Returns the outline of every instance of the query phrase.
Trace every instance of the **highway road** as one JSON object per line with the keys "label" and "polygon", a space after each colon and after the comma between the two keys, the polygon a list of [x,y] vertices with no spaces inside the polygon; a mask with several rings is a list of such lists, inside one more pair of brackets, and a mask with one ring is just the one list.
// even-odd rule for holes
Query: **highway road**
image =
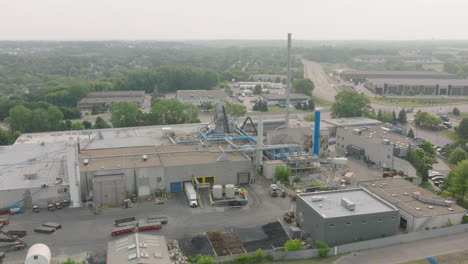
{"label": "highway road", "polygon": [[420,259],[430,256],[436,256],[461,251],[468,250],[468,233],[463,233],[459,234],[436,238],[417,241],[409,243],[399,244],[381,248],[371,249],[349,254],[337,260],[334,264],[355,264],[368,263],[389,264],[400,263],[413,260]]}
{"label": "highway road", "polygon": [[315,85],[315,87],[313,91],[313,95],[320,98],[333,102],[335,96],[338,92],[334,84],[331,83],[323,69],[323,68],[319,63],[311,61],[306,60],[302,60],[304,67],[304,77],[312,80]]}

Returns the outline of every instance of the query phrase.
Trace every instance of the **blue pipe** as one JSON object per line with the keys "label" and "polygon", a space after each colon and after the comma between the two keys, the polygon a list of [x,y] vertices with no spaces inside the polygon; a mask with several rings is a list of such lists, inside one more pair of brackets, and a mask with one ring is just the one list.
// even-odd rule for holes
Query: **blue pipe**
{"label": "blue pipe", "polygon": [[314,124],[315,122],[314,135],[313,150],[313,154],[319,156],[320,142],[320,111],[316,111],[315,113],[315,117]]}
{"label": "blue pipe", "polygon": [[234,141],[239,140],[247,140],[252,141],[256,143],[256,142],[255,138],[254,138],[250,136],[244,136],[240,137],[233,137],[230,139]]}

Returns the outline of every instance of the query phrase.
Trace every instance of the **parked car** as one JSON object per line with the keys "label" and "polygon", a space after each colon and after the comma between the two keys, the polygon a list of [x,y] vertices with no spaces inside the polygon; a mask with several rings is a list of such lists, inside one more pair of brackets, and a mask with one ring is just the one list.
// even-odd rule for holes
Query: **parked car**
{"label": "parked car", "polygon": [[433,182],[441,180],[444,180],[444,177],[440,176],[437,176],[430,179],[433,181]]}

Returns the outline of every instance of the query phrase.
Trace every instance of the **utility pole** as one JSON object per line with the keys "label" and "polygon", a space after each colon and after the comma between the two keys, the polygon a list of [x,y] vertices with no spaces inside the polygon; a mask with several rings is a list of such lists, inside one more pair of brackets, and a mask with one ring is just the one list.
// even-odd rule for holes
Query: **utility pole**
{"label": "utility pole", "polygon": [[285,129],[288,129],[289,127],[289,112],[290,100],[291,72],[290,68],[291,60],[291,33],[288,33],[288,39],[287,50],[288,48],[287,55],[287,61],[288,59],[287,66],[287,78],[286,97],[286,108],[285,125]]}

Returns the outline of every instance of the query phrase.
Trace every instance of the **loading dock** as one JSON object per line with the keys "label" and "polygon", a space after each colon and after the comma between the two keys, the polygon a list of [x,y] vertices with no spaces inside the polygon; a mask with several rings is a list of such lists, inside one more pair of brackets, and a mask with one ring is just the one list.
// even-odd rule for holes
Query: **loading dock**
{"label": "loading dock", "polygon": [[171,182],[170,185],[170,191],[173,192],[181,192],[182,190],[182,182]]}

